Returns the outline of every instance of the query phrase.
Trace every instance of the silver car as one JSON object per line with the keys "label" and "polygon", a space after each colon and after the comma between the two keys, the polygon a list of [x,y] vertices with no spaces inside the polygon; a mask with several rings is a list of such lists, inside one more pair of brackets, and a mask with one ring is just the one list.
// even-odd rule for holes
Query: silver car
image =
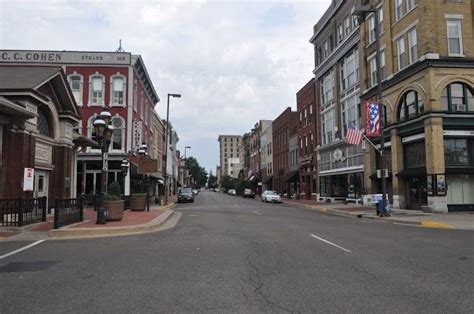
{"label": "silver car", "polygon": [[275,192],[277,191],[266,190],[262,195],[262,202],[272,202],[281,203],[281,197]]}

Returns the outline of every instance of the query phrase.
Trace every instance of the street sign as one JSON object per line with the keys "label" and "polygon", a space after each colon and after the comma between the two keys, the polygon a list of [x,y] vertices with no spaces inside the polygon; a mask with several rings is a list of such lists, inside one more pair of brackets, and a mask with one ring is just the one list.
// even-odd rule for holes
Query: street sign
{"label": "street sign", "polygon": [[105,171],[108,171],[108,153],[104,153],[103,156],[103,169],[101,170]]}
{"label": "street sign", "polygon": [[34,173],[34,168],[24,168],[24,174],[23,187],[23,191],[33,191]]}

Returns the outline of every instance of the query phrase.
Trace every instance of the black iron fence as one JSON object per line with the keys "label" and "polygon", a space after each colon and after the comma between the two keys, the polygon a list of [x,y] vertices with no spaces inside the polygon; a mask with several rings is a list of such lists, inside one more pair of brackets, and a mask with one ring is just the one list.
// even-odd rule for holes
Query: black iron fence
{"label": "black iron fence", "polygon": [[84,201],[84,197],[72,199],[61,199],[57,198],[55,201],[54,222],[54,228],[57,229],[63,226],[83,221]]}
{"label": "black iron fence", "polygon": [[124,202],[124,210],[130,209],[130,195],[125,195],[127,196],[123,196]]}
{"label": "black iron fence", "polygon": [[46,221],[47,199],[46,197],[39,197],[41,198],[27,199],[22,198],[16,199],[0,199],[0,226],[14,226],[16,227]]}

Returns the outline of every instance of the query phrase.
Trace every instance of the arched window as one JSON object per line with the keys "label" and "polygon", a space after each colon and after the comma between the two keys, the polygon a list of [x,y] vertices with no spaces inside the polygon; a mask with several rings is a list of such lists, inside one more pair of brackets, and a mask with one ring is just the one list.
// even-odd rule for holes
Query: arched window
{"label": "arched window", "polygon": [[118,75],[111,78],[111,104],[114,105],[122,105],[126,102],[124,102],[125,98],[125,81],[124,77]]}
{"label": "arched window", "polygon": [[48,117],[44,109],[39,108],[38,110],[37,125],[38,130],[40,134],[46,136],[51,137],[51,130]]}
{"label": "arched window", "polygon": [[407,91],[402,98],[401,103],[399,107],[399,112],[398,117],[400,121],[408,120],[413,118],[424,112],[423,101],[419,97],[418,93],[415,91]]}
{"label": "arched window", "polygon": [[112,125],[114,128],[111,146],[112,144],[112,150],[123,150],[124,128],[125,127],[123,119],[119,117],[114,117],[112,120]]}
{"label": "arched window", "polygon": [[72,74],[68,77],[69,83],[71,89],[77,105],[82,106],[82,90],[83,80],[82,76],[76,73],[75,73],[73,74]]}
{"label": "arched window", "polygon": [[467,84],[459,82],[448,84],[443,91],[441,97],[442,110],[447,111],[457,112],[474,111],[474,104],[473,89],[468,86]]}
{"label": "arched window", "polygon": [[90,77],[90,104],[93,105],[102,105],[104,102],[104,79],[102,75],[97,74]]}

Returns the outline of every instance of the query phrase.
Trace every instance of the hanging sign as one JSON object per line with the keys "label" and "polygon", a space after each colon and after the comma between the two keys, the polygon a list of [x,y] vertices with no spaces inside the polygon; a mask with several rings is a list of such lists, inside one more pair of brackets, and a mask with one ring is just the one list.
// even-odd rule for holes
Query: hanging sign
{"label": "hanging sign", "polygon": [[142,121],[133,121],[133,135],[132,133],[133,139],[132,138],[133,142],[133,148],[137,148],[141,145],[142,141],[142,127],[143,129]]}
{"label": "hanging sign", "polygon": [[380,107],[378,103],[377,102],[373,102],[367,101],[365,105],[366,123],[365,130],[366,128],[366,136],[369,137],[377,137],[381,135],[381,116]]}
{"label": "hanging sign", "polygon": [[34,173],[34,168],[24,168],[24,174],[23,187],[23,191],[33,191]]}

